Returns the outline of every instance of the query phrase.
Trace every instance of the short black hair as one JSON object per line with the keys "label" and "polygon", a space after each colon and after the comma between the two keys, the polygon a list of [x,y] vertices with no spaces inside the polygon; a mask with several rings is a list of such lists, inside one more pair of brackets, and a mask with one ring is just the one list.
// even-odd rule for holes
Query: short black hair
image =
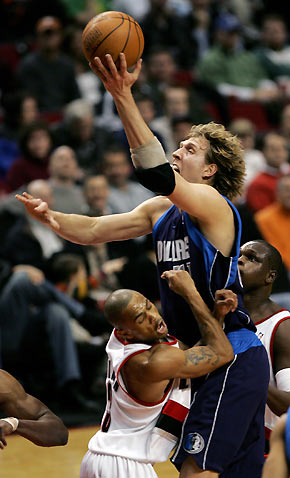
{"label": "short black hair", "polygon": [[254,240],[253,242],[262,244],[268,251],[269,267],[272,270],[276,270],[277,274],[278,275],[282,268],[283,264],[282,258],[280,253],[273,245],[266,241],[261,239],[257,240]]}
{"label": "short black hair", "polygon": [[121,328],[124,321],[123,313],[126,308],[131,300],[133,296],[134,291],[127,289],[120,289],[111,293],[108,297],[105,302],[104,308],[104,312],[107,319],[113,326],[117,328]]}
{"label": "short black hair", "polygon": [[83,258],[79,254],[68,253],[57,253],[48,261],[47,268],[47,275],[50,281],[54,283],[67,283],[72,275],[77,273],[81,265],[85,265]]}

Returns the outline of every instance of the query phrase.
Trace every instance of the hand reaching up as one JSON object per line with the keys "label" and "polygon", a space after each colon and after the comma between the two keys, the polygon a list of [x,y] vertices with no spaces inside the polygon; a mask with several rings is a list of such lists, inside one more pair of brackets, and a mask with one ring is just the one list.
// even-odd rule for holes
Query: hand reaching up
{"label": "hand reaching up", "polygon": [[96,57],[93,62],[90,63],[90,67],[95,74],[101,79],[107,91],[111,93],[113,97],[119,97],[127,91],[131,89],[132,86],[138,78],[141,68],[142,59],[137,62],[135,69],[131,72],[128,71],[127,68],[126,58],[124,53],[120,53],[119,62],[120,65],[118,70],[110,54],[106,54],[106,58],[107,66],[102,62],[99,57]]}

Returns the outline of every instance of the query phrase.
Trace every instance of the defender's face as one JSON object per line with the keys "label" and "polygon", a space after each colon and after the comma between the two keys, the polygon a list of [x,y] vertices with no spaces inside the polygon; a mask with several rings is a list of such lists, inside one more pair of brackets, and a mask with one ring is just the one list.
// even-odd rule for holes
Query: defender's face
{"label": "defender's face", "polygon": [[153,304],[141,294],[136,293],[128,305],[124,313],[126,322],[126,330],[132,335],[135,342],[141,342],[150,344],[159,342],[166,337],[168,330],[165,323],[154,304]]}
{"label": "defender's face", "polygon": [[192,137],[181,142],[179,147],[173,154],[172,168],[177,172],[185,179],[189,182],[194,183],[204,183],[204,176],[207,165],[206,162],[206,155],[209,145],[208,141],[202,137]]}
{"label": "defender's face", "polygon": [[240,256],[238,260],[238,265],[241,277],[245,292],[259,287],[265,285],[265,280],[269,272],[269,263],[267,253],[267,249],[260,243],[254,241],[250,241],[242,246],[240,250]]}

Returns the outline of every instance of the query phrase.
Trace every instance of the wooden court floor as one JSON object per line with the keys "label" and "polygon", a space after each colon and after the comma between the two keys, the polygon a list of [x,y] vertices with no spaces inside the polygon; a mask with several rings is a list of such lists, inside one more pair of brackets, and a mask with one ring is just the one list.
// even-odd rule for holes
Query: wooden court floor
{"label": "wooden court floor", "polygon": [[[0,478],[78,478],[80,463],[87,449],[87,445],[89,440],[96,430],[96,427],[75,428],[69,431],[69,439],[68,444],[64,447],[41,448],[35,445],[23,438],[16,435],[7,436],[7,446],[4,450],[0,450]],[[159,478],[178,478],[178,473],[169,461],[168,462],[156,465],[155,469]]]}

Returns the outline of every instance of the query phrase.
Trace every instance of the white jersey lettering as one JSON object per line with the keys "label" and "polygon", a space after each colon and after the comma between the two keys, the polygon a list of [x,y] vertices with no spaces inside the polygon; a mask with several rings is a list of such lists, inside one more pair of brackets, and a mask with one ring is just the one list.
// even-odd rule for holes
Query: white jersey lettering
{"label": "white jersey lettering", "polygon": [[158,262],[176,262],[181,260],[185,260],[190,258],[189,249],[189,240],[188,236],[185,236],[184,239],[179,239],[171,241],[157,241],[157,256]]}

